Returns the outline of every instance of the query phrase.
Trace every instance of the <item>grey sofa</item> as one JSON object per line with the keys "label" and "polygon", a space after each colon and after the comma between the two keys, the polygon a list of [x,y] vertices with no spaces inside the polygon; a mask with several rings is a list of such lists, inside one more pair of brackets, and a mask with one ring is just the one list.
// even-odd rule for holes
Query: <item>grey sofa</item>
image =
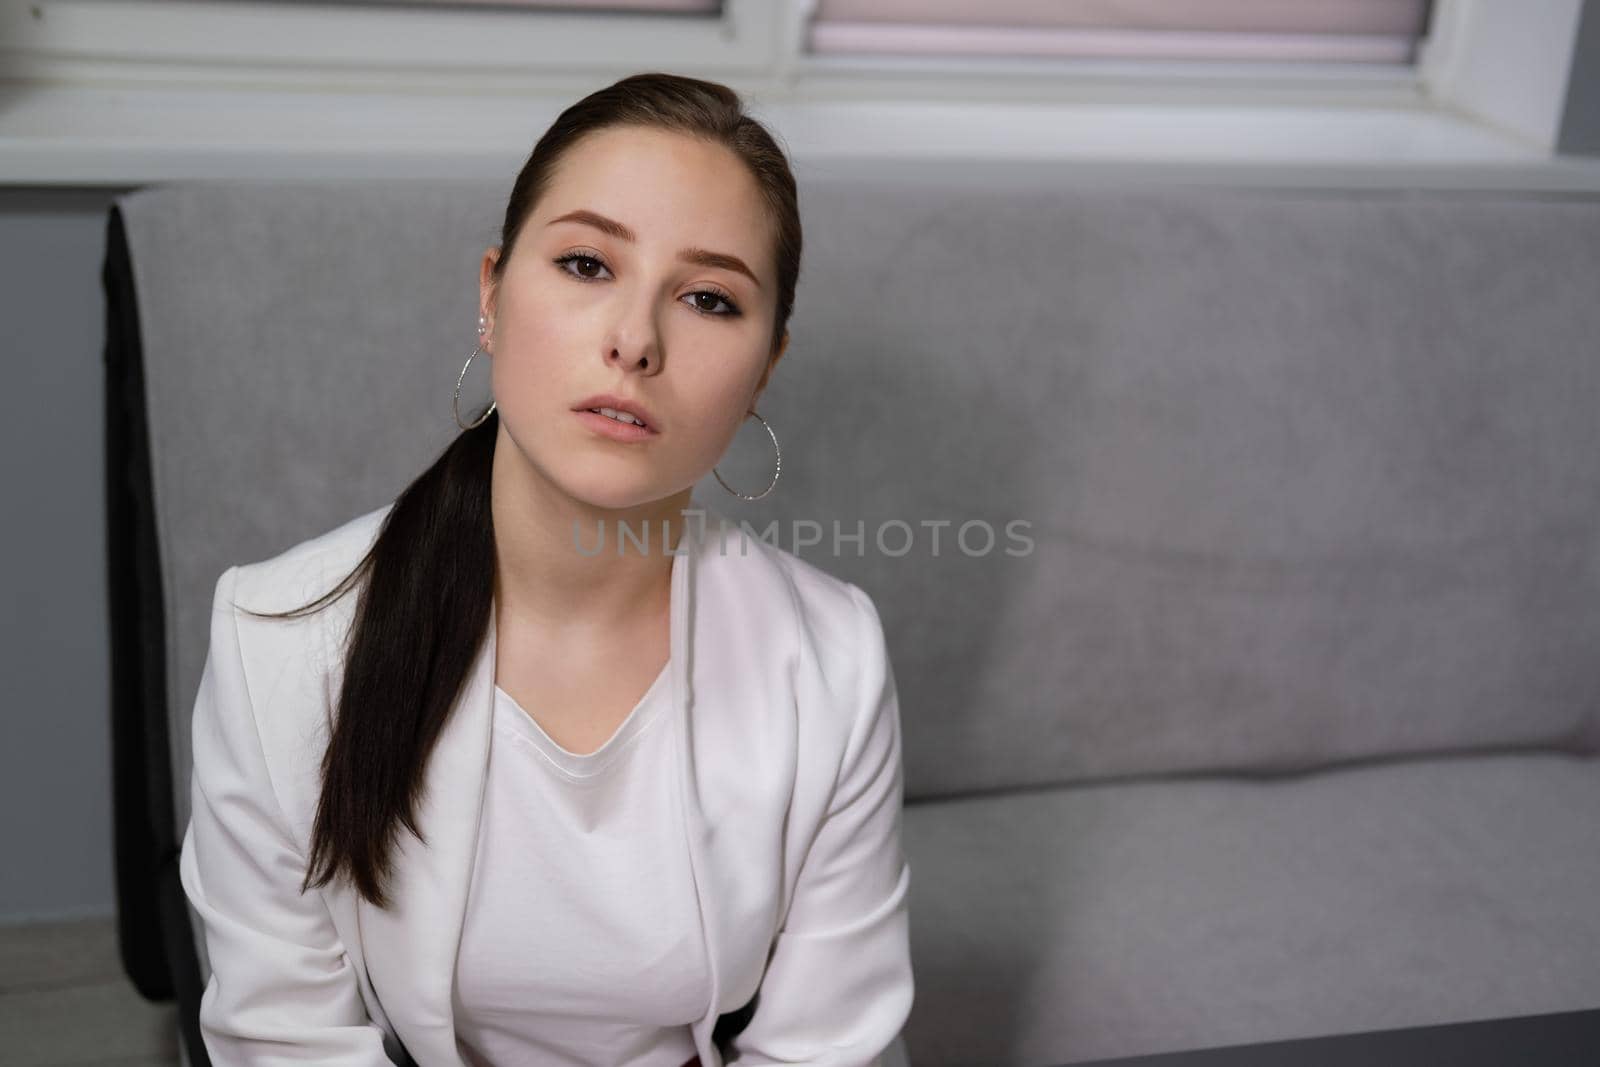
{"label": "grey sofa", "polygon": [[[834,162],[800,169],[807,244],[791,347],[761,408],[784,445],[783,480],[768,500],[745,505],[708,479],[698,491],[757,528],[803,518],[867,537],[800,553],[871,592],[883,615],[902,697],[916,1002],[903,1039],[916,1066],[1049,1064],[1187,1048],[1600,1006],[1600,304],[1600,197],[1089,180],[1067,168]],[[205,652],[207,598],[216,577],[388,501],[454,434],[449,393],[475,337],[476,260],[496,235],[510,176],[498,183],[197,184],[141,189],[116,202],[109,232],[108,438],[117,657],[119,855],[126,959],[148,996],[178,995],[189,1039],[205,962],[175,888],[176,841],[187,819],[188,719]],[[764,485],[764,437],[740,437],[721,471],[735,484]],[[1025,520],[1030,552],[986,551],[959,526]]]}

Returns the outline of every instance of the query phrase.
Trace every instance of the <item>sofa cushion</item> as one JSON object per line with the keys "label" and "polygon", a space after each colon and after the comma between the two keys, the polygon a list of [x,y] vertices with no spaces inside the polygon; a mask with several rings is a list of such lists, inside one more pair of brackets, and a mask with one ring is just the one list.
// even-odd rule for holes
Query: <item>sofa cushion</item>
{"label": "sofa cushion", "polygon": [[1557,754],[1505,754],[1375,763],[1281,779],[1213,778],[1078,786],[915,804],[906,810],[905,841],[912,872],[910,908],[917,992],[905,1039],[916,1067],[1037,1065],[1316,1035],[1600,1007],[1600,847],[1600,761]]}
{"label": "sofa cushion", "polygon": [[[1375,755],[1540,746],[1582,754],[1600,753],[1600,362],[1600,197],[1436,191],[1083,186],[1064,172],[994,167],[865,180],[832,166],[806,188],[808,265],[794,343],[762,407],[784,442],[783,480],[767,511],[867,531],[865,558],[811,551],[880,600],[905,706],[908,797],[1189,770],[1302,770]],[[903,557],[873,547],[878,528],[947,519],[937,558],[927,529]],[[968,557],[954,539],[966,520],[986,521],[1000,538],[994,551]],[[1032,553],[1011,558],[1004,524],[1029,519]],[[972,528],[967,549],[981,552],[982,527]]]}

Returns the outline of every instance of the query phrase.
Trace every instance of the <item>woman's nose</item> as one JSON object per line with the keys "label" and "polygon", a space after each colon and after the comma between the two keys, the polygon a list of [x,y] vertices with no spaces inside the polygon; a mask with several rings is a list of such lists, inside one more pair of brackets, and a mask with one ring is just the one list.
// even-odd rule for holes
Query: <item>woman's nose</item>
{"label": "woman's nose", "polygon": [[608,361],[616,364],[626,370],[644,372],[649,372],[655,369],[659,356],[648,347],[626,352],[622,351],[614,346],[609,352]]}

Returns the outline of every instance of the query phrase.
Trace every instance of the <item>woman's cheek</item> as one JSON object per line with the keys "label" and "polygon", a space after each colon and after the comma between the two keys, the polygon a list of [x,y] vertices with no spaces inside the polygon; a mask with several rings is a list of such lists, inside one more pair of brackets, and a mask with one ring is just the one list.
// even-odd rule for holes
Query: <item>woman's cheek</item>
{"label": "woman's cheek", "polygon": [[743,392],[731,392],[713,401],[704,410],[717,413],[707,420],[703,445],[702,460],[708,466],[721,459],[733,442],[741,427],[748,418]]}
{"label": "woman's cheek", "polygon": [[533,410],[560,404],[571,388],[562,381],[558,354],[566,350],[559,338],[551,336],[550,331],[536,329],[513,332],[507,335],[496,349],[494,357],[495,368],[494,381],[497,399],[502,399],[512,408]]}

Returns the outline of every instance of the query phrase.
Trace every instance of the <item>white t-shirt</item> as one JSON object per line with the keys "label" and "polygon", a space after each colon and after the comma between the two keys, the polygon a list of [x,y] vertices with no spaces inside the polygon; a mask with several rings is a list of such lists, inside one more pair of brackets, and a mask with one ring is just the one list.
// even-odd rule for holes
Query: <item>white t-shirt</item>
{"label": "white t-shirt", "polygon": [[709,974],[673,755],[669,669],[664,669],[612,737],[595,752],[580,755],[562,748],[498,685],[480,835],[457,962],[454,1007],[459,1052],[474,1067],[627,1065],[631,1067],[679,1067],[697,1054],[690,1028],[710,1007]]}

